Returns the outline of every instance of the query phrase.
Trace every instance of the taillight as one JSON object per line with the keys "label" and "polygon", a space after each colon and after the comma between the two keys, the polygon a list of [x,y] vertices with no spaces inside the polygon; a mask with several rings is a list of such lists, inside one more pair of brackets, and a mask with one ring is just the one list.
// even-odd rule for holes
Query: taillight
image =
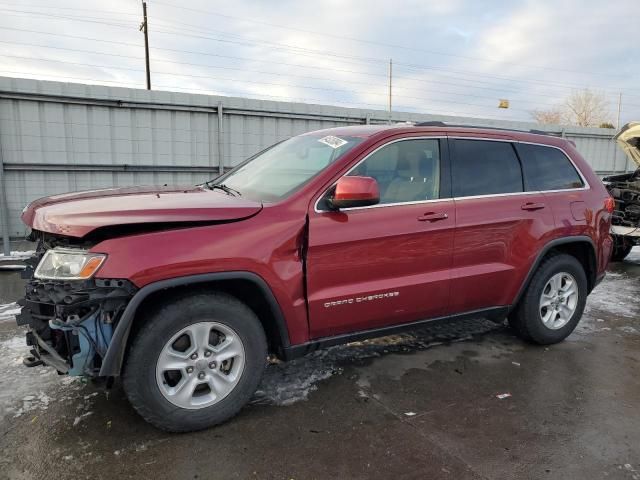
{"label": "taillight", "polygon": [[605,201],[604,206],[607,211],[608,212],[612,214],[615,208],[615,202],[614,198],[610,196]]}

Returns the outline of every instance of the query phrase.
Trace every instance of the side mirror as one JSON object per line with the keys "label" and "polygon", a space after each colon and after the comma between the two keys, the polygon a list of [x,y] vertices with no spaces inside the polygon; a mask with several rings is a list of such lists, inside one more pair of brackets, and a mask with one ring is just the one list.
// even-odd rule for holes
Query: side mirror
{"label": "side mirror", "polygon": [[344,176],[337,181],[334,195],[330,198],[327,201],[331,208],[338,209],[374,205],[378,203],[380,199],[379,188],[376,180],[372,177],[356,176]]}

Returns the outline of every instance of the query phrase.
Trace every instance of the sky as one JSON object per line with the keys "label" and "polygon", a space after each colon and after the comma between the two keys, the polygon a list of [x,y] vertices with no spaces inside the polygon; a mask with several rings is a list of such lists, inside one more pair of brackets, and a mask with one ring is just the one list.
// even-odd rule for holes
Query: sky
{"label": "sky", "polygon": [[[571,93],[587,88],[606,96],[612,124],[617,122],[619,97],[622,93],[621,124],[640,119],[640,60],[631,45],[637,45],[637,17],[627,13],[635,10],[637,0],[486,1],[458,0],[366,0],[263,1],[147,0],[152,89],[337,105],[385,110],[389,100],[389,63],[392,59],[392,110],[496,119],[531,121],[531,110],[546,110],[563,103]],[[27,0],[16,2],[0,1],[0,75],[71,82],[145,88],[144,39],[139,27],[143,15],[140,0],[112,0],[100,2]],[[510,109],[498,109],[499,99],[509,99]]]}

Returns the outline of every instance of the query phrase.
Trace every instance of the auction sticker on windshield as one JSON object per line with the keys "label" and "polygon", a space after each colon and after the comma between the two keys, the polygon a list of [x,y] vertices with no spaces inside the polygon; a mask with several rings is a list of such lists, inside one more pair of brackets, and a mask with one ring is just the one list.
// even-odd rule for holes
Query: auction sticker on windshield
{"label": "auction sticker on windshield", "polygon": [[327,136],[318,140],[318,141],[327,145],[334,149],[336,149],[348,143],[346,140],[333,136]]}

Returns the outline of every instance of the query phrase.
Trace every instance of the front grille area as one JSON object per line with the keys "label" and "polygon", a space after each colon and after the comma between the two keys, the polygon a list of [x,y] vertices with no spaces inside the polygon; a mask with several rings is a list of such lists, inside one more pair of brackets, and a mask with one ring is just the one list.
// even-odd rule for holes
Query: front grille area
{"label": "front grille area", "polygon": [[80,375],[96,375],[101,364],[101,360],[109,344],[111,333],[117,324],[126,306],[137,290],[131,282],[121,279],[94,279],[79,281],[43,280],[33,278],[33,272],[46,250],[40,244],[36,256],[29,261],[23,275],[29,279],[25,289],[25,297],[18,302],[23,307],[21,313],[15,318],[18,324],[29,328],[27,335],[27,344],[31,346],[32,357],[24,364],[40,362],[54,366],[59,372]]}

